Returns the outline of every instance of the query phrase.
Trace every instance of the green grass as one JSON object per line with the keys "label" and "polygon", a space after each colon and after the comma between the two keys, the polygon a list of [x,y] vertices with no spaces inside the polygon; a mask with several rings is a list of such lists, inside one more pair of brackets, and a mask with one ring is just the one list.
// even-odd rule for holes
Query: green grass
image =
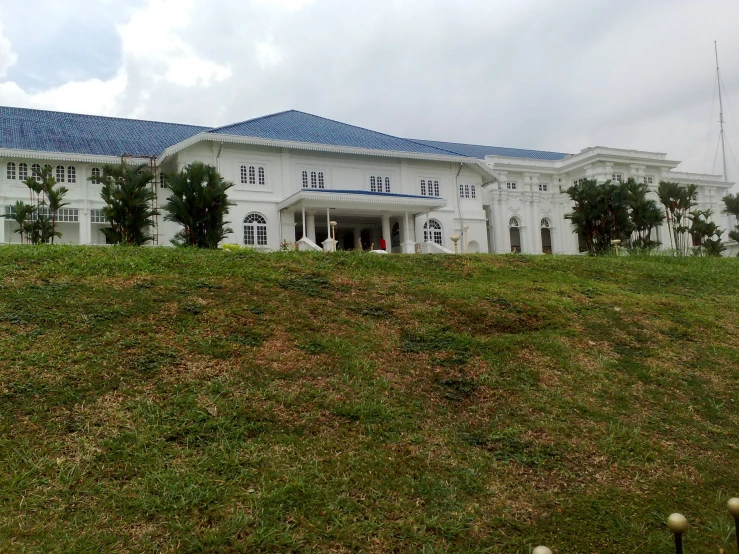
{"label": "green grass", "polygon": [[151,248],[1,247],[0,252],[0,551],[16,552],[491,552],[528,554],[532,545],[547,544],[557,552],[590,553],[670,552],[666,516],[680,510],[693,524],[685,539],[688,553],[730,552],[733,537],[724,502],[739,490],[739,260],[712,259],[473,256],[465,257],[227,253]]}

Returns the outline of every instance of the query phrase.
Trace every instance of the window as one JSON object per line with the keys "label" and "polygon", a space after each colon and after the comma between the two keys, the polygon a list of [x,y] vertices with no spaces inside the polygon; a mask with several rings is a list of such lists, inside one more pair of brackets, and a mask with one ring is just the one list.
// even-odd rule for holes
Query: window
{"label": "window", "polygon": [[390,193],[391,189],[391,182],[390,177],[385,177],[385,191],[386,193]]}
{"label": "window", "polygon": [[699,198],[698,192],[695,192],[691,197],[692,201],[697,202]]}
{"label": "window", "polygon": [[104,224],[107,223],[104,213],[102,209],[91,209],[90,212],[90,223],[100,223]]}
{"label": "window", "polygon": [[101,184],[101,180],[100,177],[101,173],[100,168],[94,167],[91,171],[91,183],[94,184]]}
{"label": "window", "polygon": [[517,188],[517,182],[507,182],[506,184],[506,188],[510,190],[516,190]]}
{"label": "window", "polygon": [[258,184],[262,186],[266,185],[265,171],[264,167],[259,167],[258,170]]}
{"label": "window", "polygon": [[65,167],[60,165],[56,167],[56,179],[57,183],[63,183],[65,180]]}
{"label": "window", "polygon": [[67,182],[70,183],[76,183],[76,170],[75,166],[68,166],[67,171]]}
{"label": "window", "polygon": [[460,183],[459,188],[460,194],[460,198],[472,198],[472,199],[476,198],[476,189],[475,185],[461,185]]}
{"label": "window", "polygon": [[385,186],[384,192],[390,192],[390,177],[374,176],[370,176],[370,192],[383,192],[383,181]]}
{"label": "window", "polygon": [[420,185],[421,183],[421,196],[432,196],[439,197],[440,193],[439,180],[422,179]]}
{"label": "window", "polygon": [[465,185],[461,184],[459,186],[459,194],[460,198],[463,198],[464,196],[464,186]]}
{"label": "window", "polygon": [[323,172],[318,172],[318,181],[319,189],[325,189],[324,174]]}
{"label": "window", "polygon": [[256,171],[254,166],[249,166],[248,173],[248,184],[253,185],[257,184],[256,183]]}
{"label": "window", "polygon": [[653,184],[654,182],[654,180],[653,176],[646,176],[645,179],[645,183],[648,184]]}
{"label": "window", "polygon": [[15,180],[16,178],[16,164],[13,162],[8,162],[7,165],[7,179],[10,180]]}
{"label": "window", "polygon": [[550,222],[548,218],[543,218],[541,221],[541,228],[550,228],[551,226]]}
{"label": "window", "polygon": [[575,180],[573,182],[574,185],[582,185],[585,181],[585,179],[583,178]]}
{"label": "window", "polygon": [[78,213],[78,209],[74,209],[62,208],[57,211],[56,220],[58,222],[79,222]]}
{"label": "window", "polygon": [[317,172],[313,171],[311,173],[311,188],[317,188]]}
{"label": "window", "polygon": [[266,219],[261,214],[255,213],[251,213],[246,216],[244,220],[244,244],[252,246],[267,246],[267,230]]}
{"label": "window", "polygon": [[623,181],[623,175],[619,173],[615,173],[613,174],[612,175],[612,181],[624,182]]}
{"label": "window", "polygon": [[514,228],[518,228],[522,225],[520,225],[520,220],[516,217],[515,216],[509,219],[509,227]]}
{"label": "window", "polygon": [[32,164],[31,169],[32,176],[36,181],[40,181],[41,166],[38,164]]}
{"label": "window", "polygon": [[308,188],[308,173],[307,171],[303,171],[302,174],[302,187],[304,188]]}
{"label": "window", "polygon": [[428,223],[424,223],[424,242],[433,242],[439,245],[442,245],[442,229],[441,225],[438,221],[434,219],[430,219]]}
{"label": "window", "polygon": [[542,192],[547,192],[548,190],[548,184],[540,183],[538,186],[539,191]]}
{"label": "window", "polygon": [[476,198],[476,187],[475,185],[471,185],[471,198],[474,199]]}
{"label": "window", "polygon": [[240,182],[245,185],[248,181],[248,171],[247,166],[243,165],[240,168]]}
{"label": "window", "polygon": [[371,176],[370,179],[370,188],[371,192],[377,192],[376,182],[376,178],[373,176]]}
{"label": "window", "polygon": [[164,172],[160,172],[159,177],[159,181],[160,189],[162,189],[166,188],[166,181]]}
{"label": "window", "polygon": [[28,176],[28,167],[26,163],[20,163],[18,166],[18,179],[23,181],[27,180]]}

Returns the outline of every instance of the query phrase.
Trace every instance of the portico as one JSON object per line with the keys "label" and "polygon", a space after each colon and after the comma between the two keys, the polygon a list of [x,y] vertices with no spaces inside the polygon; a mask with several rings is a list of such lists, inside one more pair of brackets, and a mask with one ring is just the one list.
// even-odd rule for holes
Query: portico
{"label": "portico", "polygon": [[426,222],[428,214],[446,206],[446,200],[434,197],[352,190],[301,190],[278,205],[282,227],[282,241],[297,243],[300,250],[380,250],[381,240],[385,239],[385,251],[389,253],[415,253],[417,244],[425,239],[416,235],[417,217]]}

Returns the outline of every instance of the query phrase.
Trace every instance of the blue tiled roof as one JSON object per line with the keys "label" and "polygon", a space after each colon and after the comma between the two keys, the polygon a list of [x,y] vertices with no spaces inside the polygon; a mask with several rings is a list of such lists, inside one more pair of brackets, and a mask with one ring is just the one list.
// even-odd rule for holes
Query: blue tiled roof
{"label": "blue tiled roof", "polygon": [[443,149],[463,156],[484,159],[487,155],[532,159],[539,160],[556,161],[561,160],[569,155],[565,153],[532,150],[467,144],[413,139],[416,142]]}
{"label": "blue tiled roof", "polygon": [[336,193],[343,194],[364,195],[368,196],[389,197],[414,198],[415,199],[428,199],[439,200],[443,198],[434,196],[426,196],[392,193],[378,192],[374,192],[363,190],[353,190],[331,189],[322,189],[304,188],[300,191],[311,192],[317,192]]}
{"label": "blue tiled roof", "polygon": [[376,150],[454,156],[460,156],[456,153],[443,148],[385,134],[294,110],[290,110],[210,130],[209,133],[262,138],[266,139],[360,148]]}
{"label": "blue tiled roof", "polygon": [[119,156],[125,155],[140,156],[158,156],[168,147],[209,129],[205,127],[157,122],[46,111],[0,106],[0,148],[96,155]]}

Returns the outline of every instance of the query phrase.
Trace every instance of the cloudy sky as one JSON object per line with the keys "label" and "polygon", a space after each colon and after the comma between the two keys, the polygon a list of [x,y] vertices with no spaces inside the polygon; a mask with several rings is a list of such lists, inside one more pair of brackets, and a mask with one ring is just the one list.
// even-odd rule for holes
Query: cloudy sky
{"label": "cloudy sky", "polygon": [[0,0],[0,104],[7,105],[200,124],[215,126],[288,109],[297,109],[400,136],[574,152],[593,144],[660,151],[683,161],[682,170],[712,172],[718,137],[713,41],[718,40],[725,91],[729,168],[731,179],[739,181],[739,0],[158,0]]}

